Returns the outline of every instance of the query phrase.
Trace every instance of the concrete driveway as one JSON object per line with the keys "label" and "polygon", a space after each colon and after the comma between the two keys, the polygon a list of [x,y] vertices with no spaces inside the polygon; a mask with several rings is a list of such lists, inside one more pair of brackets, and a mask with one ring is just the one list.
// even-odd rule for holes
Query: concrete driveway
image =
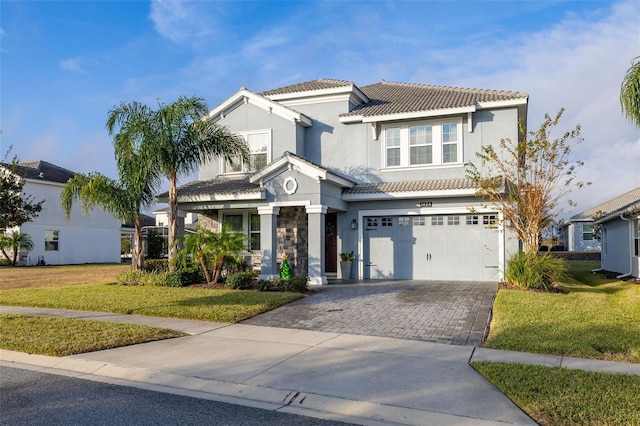
{"label": "concrete driveway", "polygon": [[490,315],[492,303],[497,291],[497,283],[479,282],[405,281],[363,281],[349,284],[334,284],[318,287],[316,294],[244,321],[243,324],[310,330],[326,332],[399,338],[450,344],[478,346],[482,343]]}

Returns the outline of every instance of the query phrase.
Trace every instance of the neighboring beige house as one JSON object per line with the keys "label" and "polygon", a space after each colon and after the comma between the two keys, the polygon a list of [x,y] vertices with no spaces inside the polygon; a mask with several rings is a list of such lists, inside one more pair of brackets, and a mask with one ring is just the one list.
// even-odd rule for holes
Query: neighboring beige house
{"label": "neighboring beige house", "polygon": [[[19,162],[15,168],[15,174],[26,180],[22,192],[33,196],[36,201],[45,200],[42,211],[34,220],[6,232],[17,231],[28,234],[34,243],[34,249],[28,253],[20,253],[19,262],[23,265],[44,264],[48,265],[98,263],[120,263],[120,222],[101,209],[96,208],[90,214],[84,215],[79,202],[74,203],[69,221],[66,221],[59,197],[65,184],[73,176],[74,172],[44,161]],[[6,170],[11,170],[7,165],[1,165]]]}

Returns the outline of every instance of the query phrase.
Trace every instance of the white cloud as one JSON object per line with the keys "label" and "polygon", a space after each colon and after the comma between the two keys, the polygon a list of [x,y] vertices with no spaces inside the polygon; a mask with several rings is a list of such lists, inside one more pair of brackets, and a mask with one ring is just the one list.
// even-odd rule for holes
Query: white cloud
{"label": "white cloud", "polygon": [[84,70],[81,64],[81,60],[78,58],[69,58],[71,59],[67,59],[59,61],[59,66],[64,70],[72,72],[83,72]]}
{"label": "white cloud", "polygon": [[[530,95],[528,128],[535,129],[541,123],[545,113],[553,115],[563,106],[566,110],[561,125],[566,130],[580,123],[584,142],[574,150],[573,158],[586,162],[580,173],[581,180],[594,182],[591,186],[573,195],[579,206],[568,210],[567,214],[579,212],[640,185],[640,173],[638,169],[640,150],[639,131],[622,117],[618,100],[620,84],[627,68],[640,47],[640,4],[634,3],[613,4],[610,14],[595,21],[588,21],[573,14],[552,28],[535,33],[504,40],[487,47],[475,46],[451,49],[455,55],[472,59],[466,67],[450,69],[450,73],[457,76],[452,83],[464,86],[524,91]],[[474,67],[490,70],[483,76],[473,72]],[[432,70],[421,70],[423,75]],[[415,78],[421,80],[419,73]]]}
{"label": "white cloud", "polygon": [[216,13],[218,6],[213,2],[195,2],[164,0],[154,0],[151,4],[151,9],[149,17],[154,24],[156,31],[163,37],[176,43],[197,46],[207,42],[214,42],[210,39],[217,33],[218,26],[215,21]]}

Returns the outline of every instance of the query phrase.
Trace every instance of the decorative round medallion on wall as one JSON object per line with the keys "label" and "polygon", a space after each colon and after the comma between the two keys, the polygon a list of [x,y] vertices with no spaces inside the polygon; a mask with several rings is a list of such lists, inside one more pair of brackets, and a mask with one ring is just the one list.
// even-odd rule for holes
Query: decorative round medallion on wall
{"label": "decorative round medallion on wall", "polygon": [[283,188],[286,194],[290,195],[294,194],[297,190],[298,186],[297,180],[293,177],[290,176],[285,179],[283,183]]}

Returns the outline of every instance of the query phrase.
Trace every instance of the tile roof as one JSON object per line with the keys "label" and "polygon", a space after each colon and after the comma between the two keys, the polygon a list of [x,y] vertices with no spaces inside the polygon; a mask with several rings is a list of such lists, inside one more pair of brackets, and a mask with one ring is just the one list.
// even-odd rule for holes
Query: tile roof
{"label": "tile roof", "polygon": [[10,170],[14,170],[16,174],[24,178],[59,183],[65,183],[76,174],[71,171],[42,160],[36,160],[32,161],[19,162],[14,166],[10,164],[3,164],[1,165]]}
{"label": "tile roof", "polygon": [[638,187],[610,200],[595,206],[571,217],[568,221],[592,220],[594,215],[599,212],[602,212],[607,215],[618,210],[623,210],[628,207],[639,202],[640,202],[640,187]]}
{"label": "tile roof", "polygon": [[302,92],[330,89],[333,88],[355,86],[353,82],[341,80],[321,78],[315,80],[299,83],[261,92],[260,95],[265,96],[284,94]]}
{"label": "tile roof", "polygon": [[[225,178],[220,176],[213,179],[204,181],[194,181],[178,187],[178,197],[216,194],[258,193],[262,192],[260,186],[249,182],[248,177],[236,178]],[[169,196],[167,191],[157,197],[163,198]]]}
{"label": "tile roof", "polygon": [[465,179],[448,179],[444,180],[412,181],[373,183],[358,184],[352,188],[343,190],[343,194],[376,194],[400,192],[408,192],[431,191],[448,190],[475,189],[476,185],[471,180]]}
{"label": "tile roof", "polygon": [[374,116],[437,110],[473,106],[480,102],[488,102],[527,99],[529,95],[519,92],[461,88],[419,84],[387,82],[384,81],[359,88],[371,101],[358,107],[348,113],[341,114],[340,117],[361,116]]}

